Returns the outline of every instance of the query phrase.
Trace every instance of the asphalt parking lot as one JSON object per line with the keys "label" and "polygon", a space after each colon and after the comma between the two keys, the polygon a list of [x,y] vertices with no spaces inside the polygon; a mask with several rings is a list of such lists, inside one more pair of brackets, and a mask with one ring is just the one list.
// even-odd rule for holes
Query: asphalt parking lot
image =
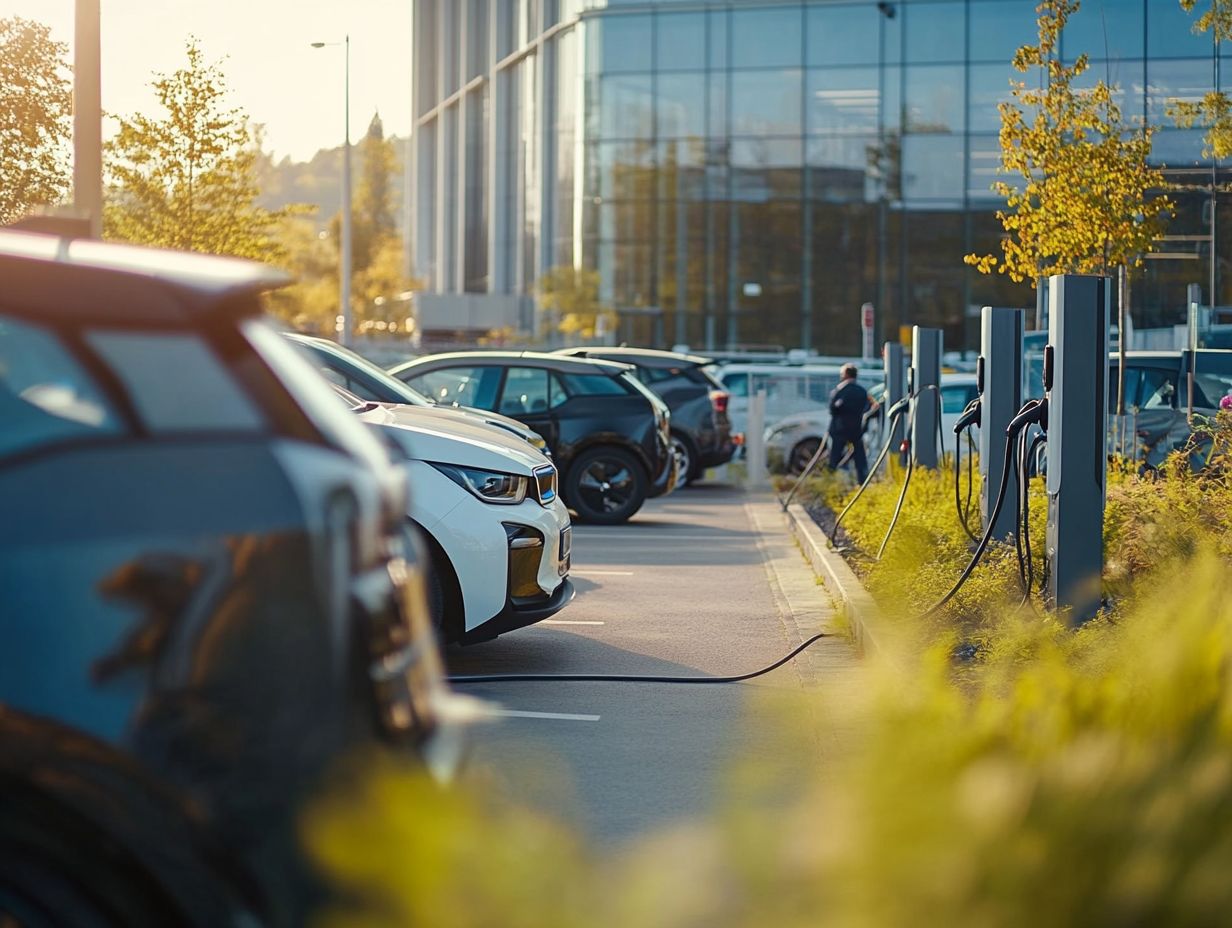
{"label": "asphalt parking lot", "polygon": [[[855,656],[845,638],[823,640],[802,659],[748,683],[711,685],[592,682],[501,682],[467,686],[466,691],[500,705],[500,721],[479,729],[468,773],[519,800],[551,811],[601,842],[617,842],[676,821],[714,811],[738,789],[748,762],[773,757],[773,779],[811,775],[825,755],[826,726],[817,727],[814,683],[856,672]],[[719,483],[697,485],[651,503],[627,525],[612,527],[575,526],[572,576],[579,592],[575,602],[549,621],[484,644],[450,650],[447,657],[451,673],[617,673],[668,675],[726,675],[771,663],[833,620],[832,609],[785,532],[774,502]]]}

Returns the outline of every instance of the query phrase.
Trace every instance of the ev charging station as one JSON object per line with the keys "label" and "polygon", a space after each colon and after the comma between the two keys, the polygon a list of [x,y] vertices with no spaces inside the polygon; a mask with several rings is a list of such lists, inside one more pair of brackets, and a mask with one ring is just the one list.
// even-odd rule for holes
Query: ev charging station
{"label": "ev charging station", "polygon": [[[982,525],[988,526],[1005,470],[1006,428],[1018,413],[1022,404],[1024,311],[1016,308],[996,308],[986,306],[981,311],[981,347],[977,370],[978,388],[980,393],[979,466],[982,482],[980,494]],[[1002,507],[992,531],[992,539],[1003,541],[1017,533],[1017,519],[1010,507]],[[1013,468],[1009,468],[1007,498],[1016,500],[1019,492],[1017,476]]]}
{"label": "ev charging station", "polygon": [[1047,597],[1053,608],[1072,608],[1070,623],[1076,626],[1093,616],[1100,606],[1103,559],[1103,523],[1106,494],[1107,442],[1107,408],[1110,302],[1113,282],[1108,278],[1057,274],[1049,279],[1049,343],[1045,350],[1044,376],[1047,405],[1047,519],[1046,542]]}
{"label": "ev charging station", "polygon": [[912,395],[910,448],[914,465],[935,469],[938,465],[939,393],[943,331],[939,329],[914,326],[912,332],[912,362],[908,388]]}
{"label": "ev charging station", "polygon": [[[895,342],[886,342],[883,347],[884,380],[886,387],[886,392],[884,406],[886,410],[892,409],[905,395],[905,378],[904,349],[902,344]],[[901,446],[905,431],[901,416],[893,425],[889,438],[892,449]]]}

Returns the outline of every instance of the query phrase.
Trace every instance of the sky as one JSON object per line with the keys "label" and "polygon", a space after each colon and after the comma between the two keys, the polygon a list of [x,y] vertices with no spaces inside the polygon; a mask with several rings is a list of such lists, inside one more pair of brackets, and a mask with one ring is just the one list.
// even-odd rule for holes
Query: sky
{"label": "sky", "polygon": [[[380,113],[387,135],[407,135],[410,127],[410,0],[101,0],[102,100],[104,111],[117,114],[154,113],[156,105],[150,84],[153,72],[171,72],[185,63],[184,42],[191,35],[198,37],[207,61],[219,62],[231,93],[231,103],[245,110],[253,122],[265,125],[265,147],[279,159],[307,160],[320,148],[335,147],[343,142],[345,58],[342,47],[311,49],[312,41],[340,41],[349,33],[351,40],[350,136],[359,139],[375,111]],[[46,23],[56,39],[68,43],[70,64],[72,59],[74,0],[0,0],[0,18],[18,16]]]}

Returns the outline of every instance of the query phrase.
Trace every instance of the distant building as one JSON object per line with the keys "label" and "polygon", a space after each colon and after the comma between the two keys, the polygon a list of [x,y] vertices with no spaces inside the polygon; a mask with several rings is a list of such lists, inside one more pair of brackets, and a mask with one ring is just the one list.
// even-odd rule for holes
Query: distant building
{"label": "distant building", "polygon": [[[1035,306],[1031,288],[963,266],[964,253],[995,250],[1000,232],[992,184],[998,160],[999,101],[1008,98],[1015,47],[1035,40],[1035,0],[971,0],[791,3],[744,0],[414,0],[414,126],[408,175],[413,268],[438,294],[495,294],[527,319],[536,277],[551,266],[574,263],[599,269],[605,299],[623,314],[619,337],[641,344],[715,347],[730,343],[802,345],[840,354],[859,350],[859,306],[874,302],[881,337],[894,337],[903,323],[943,326],[948,347],[975,346],[981,304]],[[1168,99],[1197,99],[1213,87],[1216,61],[1210,35],[1195,35],[1177,0],[1086,0],[1064,34],[1062,54],[1090,53],[1090,78],[1116,82],[1123,111],[1165,127]],[[1174,194],[1180,206],[1163,259],[1152,260],[1132,291],[1139,327],[1182,322],[1188,282],[1208,287],[1211,245],[1210,163],[1202,158],[1201,132],[1166,128],[1156,137],[1155,154],[1191,189]],[[1225,258],[1218,270],[1217,303],[1232,304]],[[1232,60],[1221,69],[1224,88],[1232,82]]]}

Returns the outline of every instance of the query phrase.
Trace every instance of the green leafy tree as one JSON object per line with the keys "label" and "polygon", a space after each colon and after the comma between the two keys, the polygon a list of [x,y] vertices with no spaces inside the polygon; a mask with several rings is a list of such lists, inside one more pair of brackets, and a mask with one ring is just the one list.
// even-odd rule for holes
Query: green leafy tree
{"label": "green leafy tree", "polygon": [[392,142],[384,137],[383,124],[378,114],[371,120],[367,133],[359,145],[360,167],[353,212],[353,252],[355,268],[360,271],[369,268],[388,240],[396,237],[396,229],[393,196],[393,176],[397,169],[397,162]]}
{"label": "green leafy tree", "polygon": [[1019,47],[1012,64],[1018,72],[1039,74],[1038,82],[1011,81],[1013,101],[1001,103],[1000,172],[1014,177],[1013,181],[998,181],[993,188],[1006,199],[1006,207],[997,214],[1008,235],[1002,239],[1002,255],[967,255],[965,260],[985,274],[997,269],[1018,282],[1058,273],[1108,274],[1116,267],[1138,268],[1163,230],[1171,204],[1159,191],[1166,185],[1162,172],[1148,164],[1153,130],[1141,123],[1127,124],[1113,98],[1113,89],[1101,80],[1088,90],[1074,84],[1088,69],[1088,55],[1082,54],[1069,66],[1057,57],[1057,45],[1068,18],[1079,9],[1078,0],[1043,0],[1039,7],[1038,44]]}
{"label": "green leafy tree", "polygon": [[67,145],[70,135],[71,89],[66,61],[67,45],[52,40],[47,25],[15,17],[0,19],[0,226],[19,219],[33,208],[58,203],[68,191],[70,176]]}
{"label": "green leafy tree", "polygon": [[615,316],[600,298],[600,279],[597,271],[564,265],[551,268],[540,276],[536,284],[540,305],[549,315],[551,327],[565,335],[587,339],[596,337],[604,325],[611,325]]}
{"label": "green leafy tree", "polygon": [[187,65],[169,75],[156,75],[153,85],[162,112],[157,118],[139,114],[119,120],[120,130],[107,147],[108,201],[104,210],[104,235],[108,238],[183,250],[244,257],[279,263],[285,256],[273,232],[288,210],[270,211],[257,206],[257,171],[260,137],[241,110],[226,107],[227,85],[217,64],[207,64],[196,38],[186,44]]}
{"label": "green leafy tree", "polygon": [[[1212,89],[1199,100],[1173,100],[1168,103],[1167,113],[1181,128],[1191,128],[1197,124],[1206,130],[1204,156],[1223,159],[1232,154],[1232,97],[1225,91]],[[1232,0],[1210,0],[1210,5],[1195,21],[1193,31],[1201,33],[1210,32],[1214,43],[1222,43],[1232,38]],[[1193,12],[1198,0],[1180,0],[1181,7],[1187,12]]]}

